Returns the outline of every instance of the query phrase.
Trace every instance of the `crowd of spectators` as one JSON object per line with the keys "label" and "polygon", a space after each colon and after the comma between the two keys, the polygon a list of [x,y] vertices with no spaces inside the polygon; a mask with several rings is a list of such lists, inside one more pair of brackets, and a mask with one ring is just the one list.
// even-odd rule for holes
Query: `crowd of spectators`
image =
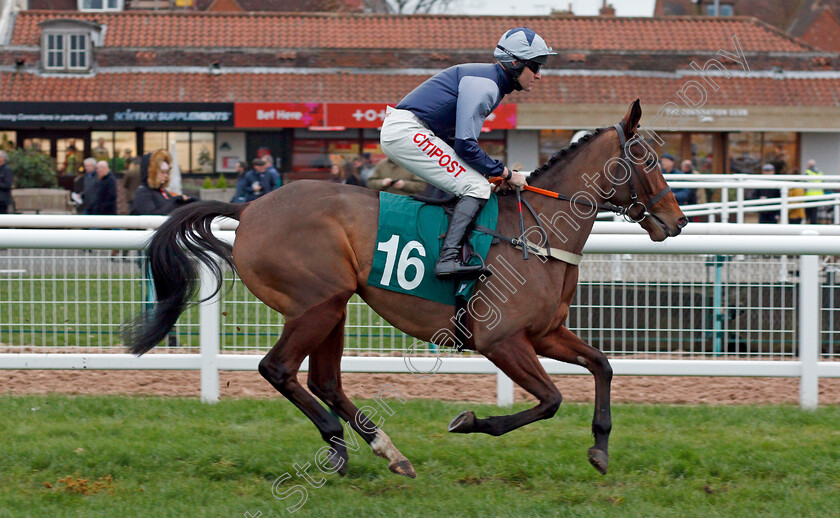
{"label": "crowd of spectators", "polygon": [[[827,191],[820,186],[821,180],[817,179],[824,174],[817,169],[815,160],[811,159],[806,162],[805,174],[811,177],[812,182],[808,188],[790,188],[787,195],[792,198],[799,197],[824,195]],[[681,206],[707,203],[712,200],[708,189],[698,188],[680,187],[671,189],[677,201]],[[820,223],[820,206],[812,207],[796,207],[788,210],[788,223],[793,224],[799,224],[804,221],[810,224]],[[674,170],[675,159],[673,155],[666,153],[660,157],[660,166],[663,173],[702,174],[693,168],[692,160],[683,160],[679,171]],[[768,159],[761,167],[760,171],[762,175],[770,176],[778,174],[799,174],[796,170],[791,171],[785,161],[776,156]],[[747,199],[775,201],[781,197],[781,189],[772,187],[764,187],[750,190],[746,194]],[[765,210],[758,212],[758,222],[765,224],[780,222],[780,210]],[[695,217],[691,221],[707,221],[706,217]]]}

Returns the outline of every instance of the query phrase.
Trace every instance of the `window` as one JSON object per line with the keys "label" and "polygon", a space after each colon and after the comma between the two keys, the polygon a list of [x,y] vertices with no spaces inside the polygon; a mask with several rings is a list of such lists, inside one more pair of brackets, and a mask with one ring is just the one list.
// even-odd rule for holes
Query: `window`
{"label": "window", "polygon": [[178,131],[174,132],[158,131],[146,131],[143,136],[144,152],[153,152],[159,149],[165,149],[172,152],[172,141],[175,145],[175,155],[172,159],[176,160],[182,173],[209,173],[214,171],[215,167],[214,149],[215,151],[215,135],[211,132],[192,132]]}
{"label": "window", "polygon": [[690,135],[692,155],[691,158],[693,166],[698,172],[709,174],[713,173],[714,159],[714,136],[710,133],[695,133]]}
{"label": "window", "polygon": [[[734,16],[734,8],[732,4],[719,4],[720,12],[719,16]],[[714,2],[706,6],[706,16],[716,16]]]}
{"label": "window", "polygon": [[729,136],[729,173],[755,174],[760,174],[762,162],[762,154],[761,150],[762,136],[760,132],[742,132],[738,133],[731,133]]}
{"label": "window", "polygon": [[92,148],[90,156],[98,160],[104,160],[109,162],[113,172],[120,173],[124,171],[130,164],[132,159],[137,156],[136,141],[136,132],[119,131],[115,132],[107,131],[93,131],[91,134],[91,142]]}
{"label": "window", "polygon": [[123,0],[79,0],[78,7],[80,11],[123,11]]}
{"label": "window", "polygon": [[89,33],[65,33],[53,32],[45,34],[45,44],[44,49],[45,57],[44,61],[46,70],[60,70],[83,71],[90,69],[90,55],[91,49]]}

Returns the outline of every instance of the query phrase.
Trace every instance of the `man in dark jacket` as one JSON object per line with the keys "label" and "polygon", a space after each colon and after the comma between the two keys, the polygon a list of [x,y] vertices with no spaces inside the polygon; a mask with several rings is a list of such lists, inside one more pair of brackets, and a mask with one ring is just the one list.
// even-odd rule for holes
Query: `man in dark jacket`
{"label": "man in dark jacket", "polygon": [[7,162],[8,158],[6,151],[0,150],[0,214],[5,214],[8,212],[8,208],[12,203],[11,191],[13,183],[13,172],[10,166]]}
{"label": "man in dark jacket", "polygon": [[86,213],[93,215],[117,215],[117,184],[115,176],[110,170],[108,162],[104,161],[99,161],[96,165],[96,170],[97,180],[93,192],[93,196]]}
{"label": "man in dark jacket", "polygon": [[[754,199],[771,199],[780,197],[780,190],[766,187],[755,190],[753,194]],[[763,211],[759,213],[759,223],[766,224],[772,224],[777,223],[779,216],[779,211]],[[762,167],[762,174],[769,176],[775,174],[776,167],[769,162]]]}
{"label": "man in dark jacket", "polygon": [[252,169],[245,174],[243,185],[243,191],[245,195],[245,201],[252,201],[262,196],[276,188],[273,177],[267,172],[268,168],[268,164],[261,158],[255,158],[252,162]]}

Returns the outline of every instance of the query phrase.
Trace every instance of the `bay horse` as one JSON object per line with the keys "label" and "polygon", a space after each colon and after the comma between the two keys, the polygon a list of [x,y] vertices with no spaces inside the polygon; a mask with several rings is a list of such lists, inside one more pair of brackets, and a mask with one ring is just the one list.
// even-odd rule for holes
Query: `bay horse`
{"label": "bay horse", "polygon": [[[207,265],[217,278],[217,293],[223,282],[222,268],[211,254],[223,258],[256,297],[286,317],[281,337],[258,365],[260,374],[314,423],[328,445],[329,463],[342,475],[346,474],[349,461],[339,415],[369,444],[375,454],[388,460],[390,471],[414,478],[416,472],[407,458],[395,447],[389,437],[349,400],[342,389],[340,366],[348,301],[355,292],[391,325],[420,340],[429,341],[437,330],[453,330],[451,306],[366,284],[373,260],[379,208],[378,192],[358,187],[314,181],[296,181],[245,205],[208,201],[189,204],[176,210],[151,238],[147,258],[159,303],[125,328],[125,340],[133,354],[141,355],[161,342],[196,295],[197,263],[191,255]],[[537,355],[586,367],[595,378],[595,408],[592,426],[595,443],[588,451],[588,460],[601,474],[607,473],[612,369],[606,355],[583,341],[564,326],[578,282],[578,266],[559,261],[523,260],[523,252],[503,244],[488,255],[488,268],[506,260],[527,282],[505,302],[503,315],[492,329],[473,319],[465,348],[479,352],[539,401],[535,407],[510,415],[478,418],[471,412],[460,413],[449,425],[449,432],[501,435],[537,420],[552,418],[563,398],[539,362]],[[584,142],[557,154],[530,176],[532,186],[569,195],[582,193],[575,203],[525,192],[521,195],[551,224],[547,245],[580,255],[595,220],[595,205],[619,207],[628,219],[639,223],[655,242],[677,235],[687,222],[646,144],[636,135],[642,110],[637,99],[619,124],[599,130]],[[514,196],[500,196],[497,233],[518,235],[520,210]],[[210,223],[219,215],[240,221],[233,246],[213,236]],[[299,366],[309,356],[308,391],[297,381]],[[476,295],[490,291],[491,277],[478,280]],[[647,154],[646,174],[636,168]],[[312,395],[324,402],[335,414],[324,408]],[[568,217],[571,208],[578,217]]]}

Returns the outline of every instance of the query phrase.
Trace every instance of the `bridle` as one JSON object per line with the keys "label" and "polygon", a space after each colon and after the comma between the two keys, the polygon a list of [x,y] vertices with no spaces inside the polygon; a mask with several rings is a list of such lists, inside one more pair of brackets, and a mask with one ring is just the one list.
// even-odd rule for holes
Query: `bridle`
{"label": "bridle", "polygon": [[[648,215],[652,215],[650,209],[658,203],[672,189],[667,184],[664,188],[654,195],[649,191],[638,170],[634,161],[627,158],[625,148],[627,142],[624,129],[624,123],[623,121],[613,126],[618,134],[621,150],[619,161],[630,167],[631,175],[628,179],[630,194],[630,204],[622,208],[618,214],[631,223],[638,223],[645,219]],[[639,201],[633,181],[634,176],[641,187],[648,200],[647,204]],[[642,210],[638,219],[633,217],[630,212],[635,206],[641,206]],[[613,179],[613,188],[616,184]]]}
{"label": "bridle", "polygon": [[[630,174],[627,180],[630,193],[630,203],[624,207],[609,202],[597,203],[592,203],[585,200],[575,199],[560,193],[527,185],[522,189],[538,194],[555,198],[561,200],[596,208],[600,211],[610,211],[622,217],[627,221],[633,223],[639,223],[651,214],[650,209],[658,203],[672,189],[667,185],[654,195],[649,190],[636,166],[635,162],[627,157],[625,150],[627,142],[624,131],[624,121],[612,126],[617,131],[620,143],[620,156],[618,161],[628,167]],[[640,185],[648,203],[640,201],[635,186],[636,181]],[[633,217],[630,213],[636,206],[641,206],[642,210],[639,217]],[[616,187],[617,183],[613,177],[612,188]]]}

